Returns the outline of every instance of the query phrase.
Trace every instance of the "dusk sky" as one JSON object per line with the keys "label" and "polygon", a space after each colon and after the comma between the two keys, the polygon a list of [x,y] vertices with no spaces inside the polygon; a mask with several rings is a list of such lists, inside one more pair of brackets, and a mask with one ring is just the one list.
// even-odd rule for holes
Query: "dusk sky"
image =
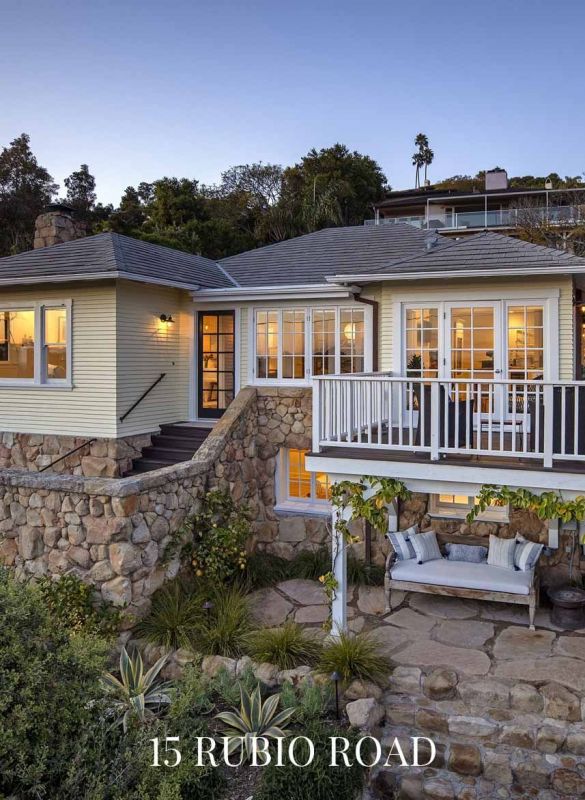
{"label": "dusk sky", "polygon": [[30,134],[32,150],[62,186],[63,178],[85,161],[96,178],[99,200],[117,204],[124,187],[167,175],[192,177],[211,184],[228,165],[260,161],[291,165],[312,147],[321,148],[340,142],[378,160],[394,189],[412,187],[414,178],[411,157],[417,132],[426,132],[436,155],[429,174],[432,180],[500,165],[513,174],[579,174],[585,172],[584,0],[461,0],[361,3],[354,0],[281,2],[212,0],[91,0],[73,1],[0,0],[0,148],[24,131]]}

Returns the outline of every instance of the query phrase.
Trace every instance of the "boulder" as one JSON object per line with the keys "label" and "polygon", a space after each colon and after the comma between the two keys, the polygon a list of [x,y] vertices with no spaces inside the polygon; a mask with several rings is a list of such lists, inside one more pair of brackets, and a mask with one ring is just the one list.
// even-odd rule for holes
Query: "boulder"
{"label": "boulder", "polygon": [[109,558],[114,572],[119,575],[128,575],[141,567],[142,563],[141,552],[139,548],[127,542],[115,542],[109,546]]}
{"label": "boulder", "polygon": [[127,577],[119,576],[102,584],[101,593],[104,600],[111,603],[116,606],[126,606],[132,601],[132,587],[131,582]]}
{"label": "boulder", "polygon": [[385,712],[383,706],[379,704],[375,698],[371,697],[356,700],[351,702],[346,705],[346,712],[351,726],[366,731],[371,731],[379,725],[384,718]]}
{"label": "boulder", "polygon": [[219,656],[207,656],[203,659],[201,668],[203,673],[211,677],[215,677],[221,670],[225,670],[229,674],[235,676],[236,672],[236,667],[237,661],[230,658]]}
{"label": "boulder", "polygon": [[39,557],[44,552],[44,544],[41,530],[37,528],[25,526],[21,528],[18,545],[20,557],[26,561]]}

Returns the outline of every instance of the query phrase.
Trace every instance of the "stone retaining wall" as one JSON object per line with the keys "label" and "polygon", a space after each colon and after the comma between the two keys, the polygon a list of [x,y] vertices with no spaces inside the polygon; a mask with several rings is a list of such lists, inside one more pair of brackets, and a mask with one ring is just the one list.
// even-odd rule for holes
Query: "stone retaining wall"
{"label": "stone retaining wall", "polygon": [[0,559],[23,576],[58,575],[72,570],[96,586],[104,600],[126,607],[131,615],[142,613],[149,603],[148,599],[164,580],[177,572],[178,563],[162,564],[162,557],[172,532],[177,531],[187,515],[196,511],[206,490],[215,486],[229,491],[234,498],[248,504],[255,518],[264,518],[255,473],[256,441],[256,401],[254,389],[242,391],[191,461],[142,475],[123,479],[94,478],[7,470],[0,472]]}
{"label": "stone retaining wall", "polygon": [[144,434],[115,439],[100,438],[82,447],[89,437],[78,437],[49,434],[40,434],[1,432],[0,437],[0,469],[13,468],[22,468],[35,472],[48,467],[60,457],[79,447],[77,451],[50,467],[52,473],[80,475],[88,477],[121,477],[132,468],[132,459],[140,456],[143,449],[151,444],[151,433]]}
{"label": "stone retaining wall", "polygon": [[[391,680],[391,690],[384,695],[385,719],[383,742],[388,748],[396,736],[402,745],[408,745],[410,736],[425,736],[432,739],[437,749],[437,757],[429,767],[379,769],[372,775],[372,786],[376,797],[386,797],[396,789],[398,798],[448,800],[480,800],[485,798],[538,797],[542,800],[585,797],[585,728],[582,704],[582,678],[576,674],[573,679],[574,691],[555,681],[559,667],[551,657],[548,670],[551,678],[535,682],[502,679],[490,676],[472,677],[459,674],[453,669],[437,669],[426,674],[416,667],[397,667]],[[570,676],[563,674],[561,680],[571,682]],[[411,759],[406,746],[406,758]]]}

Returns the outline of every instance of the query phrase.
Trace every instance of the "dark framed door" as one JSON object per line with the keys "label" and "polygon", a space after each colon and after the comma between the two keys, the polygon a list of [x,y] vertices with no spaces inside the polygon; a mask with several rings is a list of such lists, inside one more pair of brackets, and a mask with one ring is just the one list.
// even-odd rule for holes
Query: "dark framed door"
{"label": "dark framed door", "polygon": [[220,418],[234,397],[235,369],[235,311],[198,311],[198,418]]}

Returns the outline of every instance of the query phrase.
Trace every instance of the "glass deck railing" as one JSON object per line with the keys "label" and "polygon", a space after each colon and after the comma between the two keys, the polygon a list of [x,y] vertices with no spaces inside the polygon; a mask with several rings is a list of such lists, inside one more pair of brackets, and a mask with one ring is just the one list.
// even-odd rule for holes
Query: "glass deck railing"
{"label": "glass deck railing", "polygon": [[486,228],[513,227],[519,224],[524,220],[534,219],[547,220],[554,224],[575,225],[585,222],[585,206],[545,206],[529,208],[512,208],[496,210],[464,212],[454,212],[438,215],[432,211],[427,222],[426,215],[416,215],[386,218],[366,220],[364,224],[369,225],[406,223],[418,228],[441,228],[447,230],[452,230],[474,228],[481,229]]}

